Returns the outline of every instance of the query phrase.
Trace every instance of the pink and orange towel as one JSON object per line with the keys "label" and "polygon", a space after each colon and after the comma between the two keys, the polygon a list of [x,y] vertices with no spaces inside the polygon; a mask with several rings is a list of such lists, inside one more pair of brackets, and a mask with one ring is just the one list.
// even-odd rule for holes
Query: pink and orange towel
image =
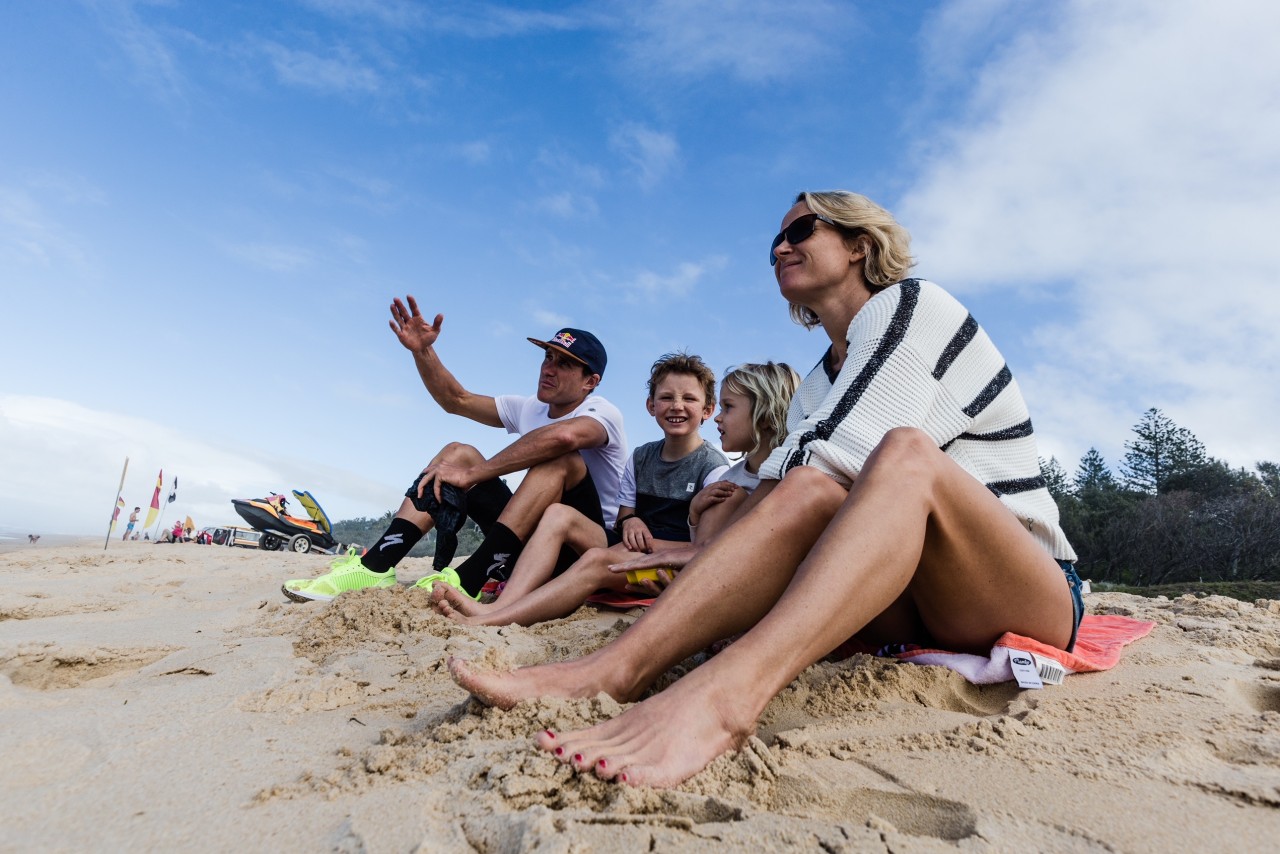
{"label": "pink and orange towel", "polygon": [[1029,654],[1041,679],[1048,684],[1058,684],[1064,676],[1074,673],[1103,671],[1109,669],[1119,662],[1124,647],[1148,634],[1155,623],[1117,615],[1085,615],[1080,626],[1074,651],[1069,653],[1020,635],[1007,633],[997,640],[989,657],[932,649],[912,649],[897,653],[893,657],[912,663],[941,665],[957,671],[973,684],[992,684],[1016,679],[1015,662]]}

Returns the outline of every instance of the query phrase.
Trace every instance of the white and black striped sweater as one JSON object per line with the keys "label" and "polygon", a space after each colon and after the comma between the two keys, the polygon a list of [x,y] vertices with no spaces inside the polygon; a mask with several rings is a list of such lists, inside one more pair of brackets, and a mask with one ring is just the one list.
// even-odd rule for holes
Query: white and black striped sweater
{"label": "white and black striped sweater", "polygon": [[813,465],[848,488],[881,438],[893,427],[907,426],[922,429],[957,463],[999,497],[1055,559],[1074,561],[1076,556],[1059,525],[1059,513],[1040,472],[1036,444],[1026,404],[1002,356],[968,311],[944,290],[927,280],[907,279],[874,295],[854,317],[847,334],[850,348],[839,375],[830,377],[825,356],[800,386],[792,402],[788,419],[789,436],[760,469],[762,479],[778,479],[795,465]]}

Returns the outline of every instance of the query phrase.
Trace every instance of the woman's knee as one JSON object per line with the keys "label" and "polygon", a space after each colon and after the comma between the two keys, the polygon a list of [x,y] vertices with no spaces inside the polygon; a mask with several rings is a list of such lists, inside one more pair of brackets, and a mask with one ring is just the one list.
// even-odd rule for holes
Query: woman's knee
{"label": "woman's knee", "polygon": [[832,512],[847,498],[847,490],[825,473],[813,466],[800,466],[789,471],[769,498],[778,497],[785,507],[794,507],[808,513],[829,506]]}
{"label": "woman's knee", "polygon": [[880,469],[893,473],[894,477],[904,483],[915,477],[927,478],[933,473],[937,464],[941,462],[941,452],[934,441],[921,429],[910,427],[898,427],[888,431],[870,454],[863,469],[862,476]]}

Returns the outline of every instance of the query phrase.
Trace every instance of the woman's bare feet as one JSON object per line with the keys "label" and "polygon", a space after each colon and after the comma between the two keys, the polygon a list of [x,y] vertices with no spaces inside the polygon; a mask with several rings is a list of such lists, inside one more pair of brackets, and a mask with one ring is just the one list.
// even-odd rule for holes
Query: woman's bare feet
{"label": "woman's bare feet", "polygon": [[756,714],[742,697],[734,697],[717,687],[713,678],[696,678],[696,670],[660,693],[644,700],[613,719],[580,731],[561,734],[545,731],[537,736],[538,746],[579,771],[593,770],[599,778],[637,785],[673,788],[698,773],[719,755],[739,749],[754,732]]}

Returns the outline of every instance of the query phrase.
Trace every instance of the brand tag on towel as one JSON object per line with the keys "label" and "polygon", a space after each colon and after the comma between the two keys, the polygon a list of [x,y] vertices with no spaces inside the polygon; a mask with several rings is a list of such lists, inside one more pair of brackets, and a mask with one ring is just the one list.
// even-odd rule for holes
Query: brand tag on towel
{"label": "brand tag on towel", "polygon": [[1009,648],[1009,661],[1014,676],[1020,688],[1027,689],[1043,689],[1043,682],[1038,671],[1033,654],[1014,648]]}

